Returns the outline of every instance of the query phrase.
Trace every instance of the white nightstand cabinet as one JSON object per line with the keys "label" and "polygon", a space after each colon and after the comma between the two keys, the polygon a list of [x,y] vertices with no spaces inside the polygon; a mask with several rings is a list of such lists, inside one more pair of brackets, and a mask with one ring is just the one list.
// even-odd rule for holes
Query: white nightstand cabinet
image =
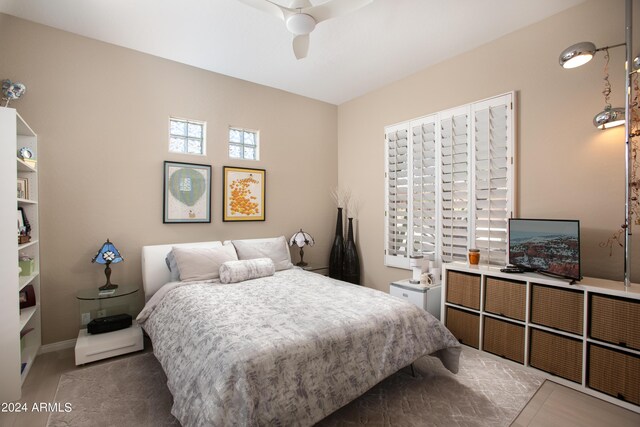
{"label": "white nightstand cabinet", "polygon": [[436,318],[440,319],[441,300],[441,285],[435,285],[427,286],[411,284],[408,279],[390,283],[390,287],[389,291],[390,295],[401,298],[432,314]]}

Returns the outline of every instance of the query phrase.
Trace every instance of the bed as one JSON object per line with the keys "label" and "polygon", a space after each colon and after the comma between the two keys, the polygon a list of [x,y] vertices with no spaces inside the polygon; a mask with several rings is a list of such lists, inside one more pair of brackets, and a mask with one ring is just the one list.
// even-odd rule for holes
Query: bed
{"label": "bed", "polygon": [[[137,319],[152,340],[155,354],[167,376],[167,385],[174,398],[172,413],[184,426],[270,425],[295,426],[312,425],[359,396],[383,379],[425,355],[436,355],[451,372],[457,372],[460,349],[457,340],[437,319],[407,302],[375,290],[342,282],[294,267],[281,269],[273,274],[236,283],[223,284],[217,279],[172,282],[165,258],[177,245],[144,246],[142,253],[143,281],[147,303]],[[198,243],[204,247],[211,242]]]}

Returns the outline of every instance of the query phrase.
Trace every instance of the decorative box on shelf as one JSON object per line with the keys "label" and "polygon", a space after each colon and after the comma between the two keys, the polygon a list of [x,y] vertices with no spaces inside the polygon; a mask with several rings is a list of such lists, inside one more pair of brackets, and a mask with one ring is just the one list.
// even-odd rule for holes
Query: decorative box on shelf
{"label": "decorative box on shelf", "polygon": [[29,258],[23,258],[19,260],[20,273],[18,274],[21,276],[29,276],[33,274],[34,270],[35,263],[33,259]]}
{"label": "decorative box on shelf", "polygon": [[29,243],[31,239],[31,236],[27,235],[18,235],[18,244],[22,244]]}

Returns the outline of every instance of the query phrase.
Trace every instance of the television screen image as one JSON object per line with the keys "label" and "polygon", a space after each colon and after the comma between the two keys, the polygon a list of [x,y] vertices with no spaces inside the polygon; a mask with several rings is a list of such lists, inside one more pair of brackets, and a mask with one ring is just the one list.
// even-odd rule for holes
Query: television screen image
{"label": "television screen image", "polygon": [[509,262],[514,265],[532,270],[577,280],[581,280],[580,269],[580,256],[579,221],[575,220],[510,219],[509,224]]}

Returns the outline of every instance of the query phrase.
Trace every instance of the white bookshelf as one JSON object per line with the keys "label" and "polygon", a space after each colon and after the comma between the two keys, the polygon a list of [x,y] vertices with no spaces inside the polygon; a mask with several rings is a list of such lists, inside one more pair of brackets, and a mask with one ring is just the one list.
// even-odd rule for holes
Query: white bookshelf
{"label": "white bookshelf", "polygon": [[[0,177],[0,252],[0,376],[2,383],[0,390],[0,401],[8,402],[20,399],[22,386],[41,346],[40,267],[38,202],[38,169],[18,158],[18,150],[23,147],[29,147],[37,160],[37,136],[15,109],[0,107]],[[17,206],[23,209],[31,227],[31,241],[18,245],[16,219]],[[19,291],[25,289],[29,285],[33,286],[37,305],[19,310]],[[19,276],[18,258],[21,254],[34,258],[34,270],[29,276]],[[29,183],[29,197],[18,198],[14,182],[15,178],[26,178]],[[21,344],[20,333],[30,328],[34,329],[26,335]]]}

